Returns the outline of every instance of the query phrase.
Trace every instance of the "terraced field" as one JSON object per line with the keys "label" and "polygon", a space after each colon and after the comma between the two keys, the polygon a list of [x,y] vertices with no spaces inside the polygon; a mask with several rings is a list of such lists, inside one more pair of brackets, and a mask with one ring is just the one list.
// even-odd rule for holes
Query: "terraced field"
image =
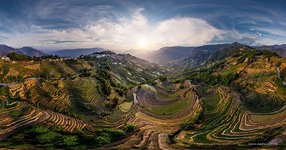
{"label": "terraced field", "polygon": [[[193,87],[188,87],[172,92],[168,91],[157,86],[145,85],[143,86],[151,88],[149,90],[143,87],[133,87],[132,93],[134,100],[131,107],[129,102],[124,103],[121,105],[119,105],[119,109],[112,114],[111,116],[107,117],[105,121],[99,121],[95,124],[101,124],[109,127],[118,128],[125,124],[131,124],[136,126],[138,131],[132,135],[127,138],[121,140],[103,148],[120,149],[133,149],[131,148],[141,149],[145,148],[150,149],[170,149],[183,148],[178,146],[168,145],[169,135],[179,129],[180,124],[189,122],[197,114],[201,111],[201,107],[200,102],[198,97],[193,90]],[[175,111],[171,111],[170,113],[164,113],[173,108],[173,106],[179,105],[183,105]],[[170,92],[170,97],[165,94]],[[185,103],[181,104],[181,101],[185,101]],[[151,110],[155,108],[159,110]]]}
{"label": "terraced field", "polygon": [[[55,148],[55,145],[48,145],[55,142],[56,137],[74,139],[73,144],[85,148],[101,147],[103,149],[150,149],[219,148],[231,149],[241,147],[241,148],[285,146],[286,136],[286,121],[285,88],[283,84],[285,76],[285,62],[277,58],[266,59],[260,54],[256,57],[251,57],[253,62],[246,58],[237,63],[241,58],[237,56],[231,57],[217,64],[213,64],[208,68],[199,68],[186,73],[169,77],[161,76],[164,71],[159,71],[160,67],[128,55],[111,54],[104,58],[87,57],[76,60],[45,60],[41,62],[28,62],[28,67],[17,70],[14,66],[19,65],[18,61],[12,65],[4,64],[9,66],[2,78],[0,90],[0,145],[10,146],[14,144],[13,140],[21,141],[21,136],[25,143],[32,145],[45,143],[43,148]],[[21,81],[8,83],[10,78],[6,75],[25,70],[33,72]],[[26,133],[37,135],[31,140],[22,137],[28,137]],[[47,141],[41,141],[43,137],[50,136],[54,140]],[[59,148],[70,148],[66,142],[66,147],[61,143]],[[44,128],[42,133],[38,133],[37,127]],[[55,127],[60,127],[61,131],[52,130]],[[30,127],[36,129],[31,132],[27,131]],[[6,140],[7,144],[1,142]]]}
{"label": "terraced field", "polygon": [[[43,110],[24,104],[27,102],[14,102],[10,103],[6,100],[2,100],[1,107],[1,130],[0,136],[2,140],[23,128],[37,124],[42,124],[46,126],[59,126],[68,132],[82,131],[88,134],[92,134],[96,132],[96,128],[100,128],[105,127],[118,129],[128,125],[136,125],[136,132],[120,140],[104,146],[103,149],[168,149],[197,148],[202,147],[209,148],[214,146],[218,146],[227,148],[234,147],[238,145],[248,147],[259,142],[264,142],[265,145],[274,146],[285,141],[286,110],[285,106],[275,111],[267,113],[254,113],[246,109],[241,100],[241,95],[228,87],[222,86],[210,88],[199,97],[197,85],[193,85],[188,81],[184,81],[184,88],[179,88],[174,84],[168,87],[175,87],[169,90],[161,86],[145,84],[132,88],[127,95],[125,99],[132,99],[122,103],[109,115],[101,119],[94,119],[92,123],[86,123],[85,121],[47,110]],[[11,87],[11,92],[21,91],[23,87],[19,86]],[[14,121],[11,115],[14,111],[21,112]],[[179,134],[175,135],[172,145],[169,136],[178,131]],[[59,95],[57,90],[54,90],[51,95],[55,98]],[[85,102],[88,104],[93,102],[93,94],[89,91],[91,100]],[[201,113],[203,113],[203,117],[199,118],[199,121],[193,122]],[[182,125],[188,125],[188,128],[182,128]]]}
{"label": "terraced field", "polygon": [[1,115],[0,124],[1,124],[0,129],[1,129],[0,134],[0,140],[4,139],[10,135],[26,127],[38,124],[52,125],[56,125],[62,127],[65,131],[69,132],[73,132],[77,130],[80,131],[86,131],[91,132],[89,133],[95,132],[95,128],[93,127],[89,124],[81,120],[71,117],[58,113],[53,112],[51,111],[43,110],[27,105],[27,103],[23,102],[10,102],[6,99],[5,98],[1,98],[1,102],[0,117]]}
{"label": "terraced field", "polygon": [[248,111],[241,104],[240,100],[240,96],[235,92],[226,87],[217,87],[219,88],[211,89],[202,99],[205,110],[205,115],[201,123],[197,124],[189,131],[184,131],[179,134],[176,139],[178,143],[180,143],[186,147],[197,147],[201,146],[204,147],[213,146],[218,145],[216,146],[234,147],[239,145],[247,147],[252,145],[250,144],[264,143],[265,146],[274,146],[280,143],[275,143],[268,141],[272,138],[277,134],[283,132],[285,129],[286,117],[285,112],[285,107],[284,107],[277,111],[270,113],[259,114]]}

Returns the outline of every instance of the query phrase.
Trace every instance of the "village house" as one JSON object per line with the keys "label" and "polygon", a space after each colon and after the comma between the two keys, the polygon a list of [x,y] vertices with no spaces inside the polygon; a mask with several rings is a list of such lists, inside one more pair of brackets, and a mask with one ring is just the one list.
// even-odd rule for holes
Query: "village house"
{"label": "village house", "polygon": [[10,61],[10,58],[9,57],[3,56],[1,59],[5,61]]}

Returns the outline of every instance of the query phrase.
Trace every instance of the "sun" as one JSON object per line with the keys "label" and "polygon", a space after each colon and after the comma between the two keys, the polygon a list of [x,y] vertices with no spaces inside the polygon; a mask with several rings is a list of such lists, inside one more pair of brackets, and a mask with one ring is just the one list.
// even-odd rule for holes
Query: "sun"
{"label": "sun", "polygon": [[150,42],[146,39],[148,38],[141,38],[137,40],[136,47],[139,49],[148,49],[150,46]]}

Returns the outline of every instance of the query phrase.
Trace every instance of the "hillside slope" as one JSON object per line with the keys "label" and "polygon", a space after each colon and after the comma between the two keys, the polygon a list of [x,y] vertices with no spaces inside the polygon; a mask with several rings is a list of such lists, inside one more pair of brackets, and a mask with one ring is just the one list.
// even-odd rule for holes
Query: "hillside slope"
{"label": "hillside slope", "polygon": [[50,53],[53,55],[57,55],[61,57],[78,57],[82,55],[87,55],[91,54],[95,52],[99,52],[107,50],[103,48],[80,48],[78,49],[68,49],[60,50]]}
{"label": "hillside slope", "polygon": [[23,54],[30,56],[40,57],[44,55],[45,55],[45,53],[39,50],[35,49],[31,47],[23,47],[17,50],[18,51]]}
{"label": "hillside slope", "polygon": [[235,88],[242,93],[244,97],[246,105],[251,109],[259,111],[265,111],[278,108],[286,104],[285,98],[286,90],[285,86],[286,82],[285,73],[286,67],[286,63],[285,59],[277,56],[277,54],[265,51],[258,51],[254,49],[249,48],[235,49],[231,55],[231,56],[218,62],[196,69],[191,69],[185,74],[187,78],[192,80],[198,83],[202,82],[213,85],[220,84],[231,86]]}
{"label": "hillside slope", "polygon": [[266,145],[250,145],[259,142],[264,143],[271,148],[285,147],[286,103],[286,60],[269,51],[260,51],[244,45],[238,45],[223,49],[211,55],[205,65],[193,68],[193,66],[185,66],[173,72],[161,66],[151,63],[128,54],[119,54],[109,51],[98,52],[76,58],[61,58],[49,56],[31,61],[16,61],[12,62],[0,61],[0,109],[0,146],[6,148],[20,148],[24,146],[28,148],[70,148],[83,149],[87,148],[116,149],[169,149],[204,148],[213,149],[218,147],[226,149],[247,148],[264,148]]}
{"label": "hillside slope", "polygon": [[3,56],[13,51],[14,49],[15,51],[15,49],[6,45],[0,45],[0,56]]}

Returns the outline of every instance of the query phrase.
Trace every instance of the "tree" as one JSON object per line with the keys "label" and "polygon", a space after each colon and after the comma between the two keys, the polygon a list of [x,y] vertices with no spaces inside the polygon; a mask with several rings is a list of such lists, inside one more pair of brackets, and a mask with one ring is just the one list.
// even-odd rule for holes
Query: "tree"
{"label": "tree", "polygon": [[45,143],[57,143],[61,136],[61,135],[55,132],[51,131],[49,131],[49,132],[41,134],[38,136],[37,137],[37,138],[39,142],[44,144]]}
{"label": "tree", "polygon": [[12,53],[8,53],[7,56],[8,57],[12,60],[19,61],[28,61],[33,59],[29,56],[20,54],[15,52],[10,52]]}
{"label": "tree", "polygon": [[32,131],[38,133],[46,133],[50,130],[49,129],[41,126],[38,126],[34,128],[33,127]]}
{"label": "tree", "polygon": [[73,146],[78,144],[78,137],[74,135],[73,136],[71,135],[64,135],[62,138],[62,144],[66,146]]}
{"label": "tree", "polygon": [[125,131],[128,132],[133,132],[135,129],[135,125],[131,124],[129,124],[125,127]]}
{"label": "tree", "polygon": [[96,144],[96,146],[102,146],[106,144],[111,143],[111,138],[108,136],[97,136],[97,138],[96,136],[94,140],[96,141],[94,141]]}

